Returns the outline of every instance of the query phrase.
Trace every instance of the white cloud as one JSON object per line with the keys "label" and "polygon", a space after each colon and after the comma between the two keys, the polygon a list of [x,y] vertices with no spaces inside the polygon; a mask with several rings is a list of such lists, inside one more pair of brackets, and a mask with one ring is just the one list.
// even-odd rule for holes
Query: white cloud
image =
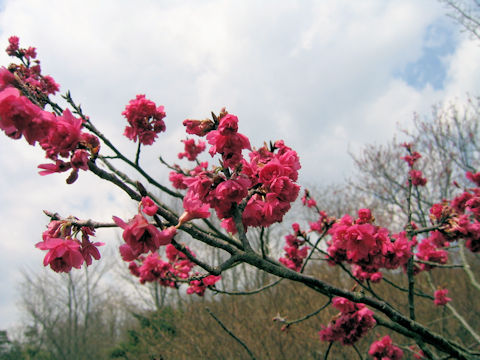
{"label": "white cloud", "polygon": [[[19,35],[22,44],[36,46],[45,72],[51,74],[62,86],[63,91],[69,89],[98,127],[118,144],[120,149],[133,156],[136,146],[122,137],[124,121],[120,115],[126,103],[138,93],[144,93],[158,104],[166,105],[167,131],[152,148],[143,150],[145,157],[142,164],[158,178],[166,174],[156,158],[160,153],[172,162],[181,148],[178,139],[182,136],[181,121],[186,117],[203,118],[224,106],[239,116],[241,132],[250,137],[253,145],[260,146],[265,141],[282,138],[300,153],[302,164],[301,181],[330,182],[348,174],[351,168],[347,147],[357,149],[360,144],[390,138],[397,123],[408,124],[414,111],[428,114],[431,104],[442,99],[460,97],[467,91],[476,94],[480,91],[479,45],[461,37],[455,52],[444,61],[448,73],[444,89],[414,89],[393,73],[422,56],[423,43],[428,26],[442,18],[444,9],[435,1],[288,1],[236,2],[216,0],[175,2],[161,1],[50,1],[47,7],[43,1],[9,0],[0,13],[0,47],[6,47],[8,35]],[[25,261],[38,263],[41,256],[33,247],[45,225],[44,209],[107,221],[112,214],[127,217],[133,207],[123,195],[87,174],[81,174],[78,184],[66,186],[62,175],[43,177],[36,176],[36,165],[45,161],[40,151],[2,137],[0,141],[1,231],[0,259],[1,269],[12,275]],[[1,289],[12,289],[14,283],[9,276],[0,276]],[[0,305],[0,328],[13,321]],[[1,304],[12,304],[12,292],[1,292],[10,299]],[[0,53],[0,63],[6,65],[10,59]]]}

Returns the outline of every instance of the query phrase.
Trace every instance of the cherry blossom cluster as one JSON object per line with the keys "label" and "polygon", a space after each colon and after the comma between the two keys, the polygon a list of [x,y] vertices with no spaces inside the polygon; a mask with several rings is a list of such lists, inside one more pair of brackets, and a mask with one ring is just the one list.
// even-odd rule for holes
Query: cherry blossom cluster
{"label": "cherry blossom cluster", "polygon": [[400,360],[403,356],[403,351],[398,347],[394,345],[390,336],[386,335],[379,340],[372,343],[368,352],[369,355],[375,360]]}
{"label": "cherry blossom cluster", "polygon": [[[188,259],[185,254],[179,251],[171,244],[167,244],[165,248],[165,253],[168,261],[164,261],[157,252],[153,252],[146,256],[139,256],[137,260],[129,262],[129,270],[134,276],[139,277],[139,281],[143,284],[147,282],[157,282],[164,287],[178,288],[181,282],[187,281],[190,284],[187,290],[187,294],[195,294],[203,296],[207,287],[215,284],[221,277],[212,275],[202,277],[197,273],[192,273],[195,264]],[[186,250],[194,255],[192,251],[185,246]]]}
{"label": "cherry blossom cluster", "polygon": [[422,156],[417,152],[412,150],[412,144],[404,143],[403,146],[405,147],[409,154],[401,158],[406,161],[410,169],[408,173],[413,186],[425,186],[427,182],[427,179],[423,177],[423,173],[419,170],[413,168],[415,164]]}
{"label": "cherry blossom cluster", "polygon": [[308,246],[302,246],[305,244],[306,234],[300,230],[300,227],[298,223],[294,223],[292,226],[294,233],[285,236],[286,244],[284,248],[285,252],[285,256],[280,258],[279,261],[289,268],[298,272],[301,270],[304,260],[307,257],[309,248]]}
{"label": "cherry blossom cluster", "polygon": [[[443,248],[448,247],[449,243],[446,238],[441,232],[437,231],[432,231],[429,236],[424,238],[419,242],[415,255],[419,259],[431,263],[446,264],[448,260],[448,252]],[[416,265],[417,266],[416,271],[423,270],[429,270],[436,266],[429,264],[421,263]]]}
{"label": "cherry blossom cluster", "polygon": [[146,99],[145,95],[137,95],[135,99],[130,100],[124,111],[122,114],[127,120],[129,125],[126,126],[124,133],[126,137],[135,142],[138,140],[142,145],[152,145],[158,135],[157,134],[166,130],[165,124],[163,120],[165,118],[166,114],[163,106],[157,107],[153,101]]}
{"label": "cherry blossom cluster", "polygon": [[[475,173],[467,172],[465,176],[477,186],[469,188],[449,202],[447,201],[433,205],[430,211],[430,217],[433,225],[439,225],[439,230],[436,234],[432,233],[435,237],[431,242],[438,246],[448,246],[450,241],[463,239],[465,242],[465,246],[473,252],[480,252],[480,172]],[[445,251],[444,258],[447,256]]]}
{"label": "cherry blossom cluster", "polygon": [[178,154],[178,158],[181,159],[185,157],[190,161],[194,161],[197,159],[198,155],[204,151],[206,147],[206,143],[205,142],[200,140],[196,144],[194,139],[187,139],[181,141],[183,142],[185,147],[184,152]]}
{"label": "cherry blossom cluster", "polygon": [[[238,132],[238,118],[222,109],[219,117],[214,116],[214,120],[184,120],[187,133],[205,137],[210,145],[209,152],[211,156],[220,155],[222,165],[209,170],[206,162],[199,163],[191,170],[183,170],[177,165],[169,177],[174,187],[178,189],[188,189],[183,202],[185,212],[181,218],[181,223],[197,218],[206,218],[210,216],[209,209],[214,209],[217,215],[222,221],[222,227],[233,234],[237,232],[234,216],[235,209],[243,202],[242,222],[244,227],[255,226],[266,226],[282,221],[284,214],[290,209],[291,203],[298,197],[299,187],[296,182],[300,165],[297,153],[280,141],[276,142],[269,147],[265,146],[257,150],[251,148],[248,138]],[[196,146],[194,142],[185,142],[185,152],[180,155],[192,161],[197,159],[199,151],[203,146],[201,140]],[[241,152],[245,149],[250,150],[250,161],[246,160]]]}
{"label": "cherry blossom cluster", "polygon": [[405,232],[394,234],[390,237],[387,229],[374,225],[374,218],[369,209],[360,209],[356,220],[352,219],[348,214],[344,216],[334,224],[329,231],[331,238],[327,243],[328,247],[327,250],[330,260],[333,264],[345,261],[353,265],[353,274],[360,280],[369,280],[373,282],[381,281],[382,276],[380,268],[395,269],[401,266],[405,266],[412,254],[412,248],[415,243],[415,239],[409,241]]}
{"label": "cherry blossom cluster", "polygon": [[16,80],[20,82],[25,88],[25,90],[35,94],[43,102],[48,95],[53,95],[59,90],[59,86],[50,75],[41,75],[41,69],[40,62],[37,58],[36,48],[30,47],[27,49],[19,47],[19,38],[15,36],[11,36],[9,39],[9,45],[6,50],[6,51],[9,56],[16,57],[23,63],[19,64],[12,64],[8,67],[11,72],[16,74]]}
{"label": "cherry blossom cluster", "polygon": [[358,304],[350,301],[342,297],[336,297],[332,299],[332,305],[341,312],[333,318],[327,327],[322,326],[322,329],[319,333],[321,340],[331,342],[338,341],[343,345],[352,345],[365,335],[367,332],[375,326],[376,322],[373,316],[373,312],[363,304]]}
{"label": "cherry blossom cluster", "polygon": [[317,205],[316,200],[311,197],[309,192],[308,189],[304,189],[304,194],[301,200],[303,205],[308,207],[309,208],[316,207]]}
{"label": "cherry blossom cluster", "polygon": [[[45,267],[49,265],[56,272],[68,272],[73,268],[80,268],[84,262],[88,265],[92,265],[92,258],[99,260],[100,254],[97,248],[105,243],[97,242],[90,242],[90,236],[95,236],[95,231],[92,227],[82,226],[80,227],[74,224],[78,219],[72,218],[68,220],[54,220],[49,223],[47,230],[42,233],[43,241],[36,244],[36,247],[42,250],[48,251],[43,262]],[[81,240],[76,237],[81,234]]]}
{"label": "cherry blossom cluster", "polygon": [[445,305],[452,300],[451,298],[447,297],[449,291],[447,290],[449,289],[437,289],[434,293],[434,304],[438,306],[442,306]]}
{"label": "cherry blossom cluster", "polygon": [[154,225],[149,222],[145,215],[153,216],[159,208],[149,197],[144,197],[140,203],[138,213],[131,219],[127,223],[114,215],[113,220],[123,231],[122,236],[125,242],[120,248],[120,253],[124,261],[132,261],[136,259],[141,255],[147,254],[149,252],[155,253],[160,247],[169,244],[177,232],[177,228],[173,226],[160,230]]}
{"label": "cherry blossom cluster", "polygon": [[[97,154],[100,146],[98,138],[91,134],[82,131],[83,120],[73,116],[69,110],[65,110],[62,115],[43,110],[48,95],[57,91],[59,87],[51,79],[40,74],[40,68],[37,61],[32,67],[30,60],[36,57],[35,51],[31,48],[26,50],[18,48],[18,38],[12,36],[7,52],[20,58],[25,63],[20,65],[11,65],[8,69],[0,67],[0,127],[6,135],[14,139],[19,139],[23,136],[31,146],[38,142],[46,154],[47,158],[54,162],[39,165],[41,175],[72,170],[66,182],[71,184],[77,179],[79,170],[88,170],[88,160]],[[38,100],[35,105],[25,94]],[[53,82],[54,86],[47,85]]]}

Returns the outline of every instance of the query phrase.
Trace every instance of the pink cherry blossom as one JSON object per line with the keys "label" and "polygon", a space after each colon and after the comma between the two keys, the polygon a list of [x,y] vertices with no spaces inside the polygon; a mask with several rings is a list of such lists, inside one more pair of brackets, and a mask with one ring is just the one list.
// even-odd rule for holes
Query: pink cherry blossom
{"label": "pink cherry blossom", "polygon": [[414,186],[425,186],[427,182],[427,179],[422,177],[423,175],[421,171],[412,169],[412,170],[409,171],[409,175],[411,179],[413,187]]}
{"label": "pink cherry blossom", "polygon": [[[122,236],[127,246],[122,245],[120,250],[123,258],[127,261],[132,260],[142,254],[148,253],[150,251],[154,252],[162,245],[168,244],[171,240],[167,234],[162,235],[158,229],[153,225],[149,224],[146,218],[140,214],[136,214],[127,224],[121,219],[115,216],[113,218],[115,223],[124,230]],[[172,233],[170,229],[169,236]]]}
{"label": "pink cherry blossom", "polygon": [[151,145],[155,140],[158,133],[165,131],[166,128],[163,120],[166,116],[163,105],[158,107],[150,100],[146,99],[145,95],[137,95],[135,99],[131,100],[122,113],[127,120],[129,125],[126,126],[124,134],[126,137],[136,142],[137,140],[144,145]]}
{"label": "pink cherry blossom", "polygon": [[188,191],[183,200],[183,205],[185,212],[180,216],[178,226],[180,226],[185,223],[191,220],[199,218],[207,218],[210,216],[209,205],[203,203],[193,191]]}
{"label": "pink cherry blossom", "polygon": [[43,262],[44,266],[50,265],[51,268],[56,272],[69,272],[73,267],[80,268],[84,261],[84,258],[80,250],[80,243],[69,238],[64,239],[62,238],[47,238],[47,240],[40,242],[35,245],[39,249],[48,251]]}
{"label": "pink cherry blossom", "polygon": [[335,317],[326,328],[322,326],[322,329],[319,333],[321,340],[330,342],[334,341],[338,341],[343,345],[352,345],[367,333],[377,323],[373,317],[373,312],[367,308],[364,304],[356,304],[344,298],[336,297],[332,301],[332,305],[340,311],[340,314]]}
{"label": "pink cherry blossom", "polygon": [[214,122],[208,119],[204,120],[193,120],[187,119],[183,121],[183,124],[186,128],[186,133],[201,136],[205,136],[208,132],[214,129]]}
{"label": "pink cherry blossom", "polygon": [[194,161],[196,160],[198,155],[205,150],[206,146],[205,142],[203,141],[198,141],[198,144],[195,144],[195,140],[193,139],[192,139],[181,140],[184,144],[185,148],[184,152],[178,154],[178,158],[181,159],[185,157],[190,161]]}
{"label": "pink cherry blossom", "polygon": [[372,343],[368,352],[369,355],[373,357],[374,360],[400,360],[403,356],[403,351],[398,347],[394,345],[390,337],[386,335],[379,340]]}
{"label": "pink cherry blossom", "polygon": [[143,212],[147,215],[151,216],[155,215],[158,209],[158,207],[153,201],[150,197],[146,196],[144,197],[142,197],[141,202],[140,204]]}
{"label": "pink cherry blossom", "polygon": [[447,297],[448,291],[449,293],[448,289],[439,289],[434,292],[434,304],[437,306],[441,306],[445,305],[452,300],[451,298]]}

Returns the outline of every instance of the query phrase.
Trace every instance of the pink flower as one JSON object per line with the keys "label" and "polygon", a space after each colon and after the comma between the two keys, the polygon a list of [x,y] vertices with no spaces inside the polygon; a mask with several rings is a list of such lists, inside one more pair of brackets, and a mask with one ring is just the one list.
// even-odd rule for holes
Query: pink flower
{"label": "pink flower", "polygon": [[168,244],[176,233],[170,228],[166,229],[161,232],[153,225],[149,224],[145,217],[140,214],[138,214],[127,223],[113,215],[113,219],[116,224],[124,230],[122,235],[126,244],[122,245],[120,249],[122,257],[126,261],[130,261],[136,258],[141,254],[147,253],[150,251],[154,252],[162,245]]}
{"label": "pink flower", "polygon": [[236,116],[229,114],[227,114],[220,119],[218,129],[208,132],[207,137],[208,143],[212,145],[209,151],[212,157],[217,153],[222,155],[222,159],[226,167],[234,168],[240,163],[243,158],[241,153],[243,149],[251,149],[250,143],[247,137],[237,132],[238,128],[237,124],[238,120]]}
{"label": "pink flower", "polygon": [[12,36],[8,38],[9,42],[9,46],[6,49],[7,54],[11,56],[14,56],[15,54],[19,49],[19,38],[16,36]]}
{"label": "pink flower", "polygon": [[173,187],[177,189],[187,189],[188,186],[184,183],[185,175],[172,171],[169,175],[169,179],[172,184]]}
{"label": "pink flower", "polygon": [[319,333],[321,341],[340,341],[342,345],[352,345],[367,333],[376,323],[372,311],[366,308],[364,304],[356,304],[344,298],[336,297],[331,301],[334,307],[340,310],[340,314],[335,317],[329,324],[327,327],[322,327]]}
{"label": "pink flower", "polygon": [[142,265],[138,269],[140,280],[141,283],[157,281],[168,278],[171,268],[170,264],[160,259],[159,253],[152,253],[147,256],[143,261]]}
{"label": "pink flower", "polygon": [[180,216],[179,221],[177,227],[178,227],[187,222],[194,219],[201,218],[207,218],[210,216],[209,205],[202,203],[198,197],[193,191],[189,190],[185,196],[183,200],[183,205],[185,212]]}
{"label": "pink flower", "polygon": [[361,209],[359,210],[358,211],[358,218],[356,222],[358,224],[372,223],[375,219],[372,215],[370,209]]}
{"label": "pink flower", "polygon": [[374,360],[400,360],[403,355],[403,351],[398,347],[393,345],[391,338],[387,335],[378,340],[372,343],[368,353],[372,356]]}
{"label": "pink flower", "polygon": [[44,170],[39,171],[39,174],[43,176],[55,173],[65,172],[71,168],[71,164],[70,162],[66,163],[64,161],[60,160],[56,160],[55,164],[44,164],[38,165],[38,168]]}
{"label": "pink flower", "polygon": [[146,196],[142,198],[141,203],[142,211],[147,215],[151,216],[155,215],[158,209],[158,207],[153,201],[150,197]]}
{"label": "pink flower", "polygon": [[158,133],[165,131],[166,128],[163,119],[166,115],[163,106],[157,107],[155,103],[145,98],[145,95],[137,95],[135,99],[131,100],[122,113],[130,124],[126,126],[124,134],[126,137],[136,142],[137,140],[144,145],[151,145],[154,141]]}
{"label": "pink flower", "polygon": [[[447,251],[437,248],[431,237],[424,238],[419,244],[416,255],[418,259],[430,262],[442,264],[446,263],[448,259],[448,255]],[[424,264],[420,264],[421,270],[427,270],[432,269],[433,265]]]}
{"label": "pink flower", "polygon": [[85,171],[89,170],[88,169],[88,162],[90,154],[85,150],[81,149],[76,149],[78,150],[75,150],[71,158],[71,164],[74,169],[81,169]]}
{"label": "pink flower", "polygon": [[183,124],[186,128],[186,133],[201,136],[205,136],[209,131],[213,130],[215,125],[214,125],[213,121],[209,120],[210,119],[202,120],[193,120],[187,119],[183,121]]}
{"label": "pink flower", "polygon": [[0,67],[0,91],[3,91],[5,88],[13,86],[15,80],[14,76],[9,70],[4,67]]}
{"label": "pink flower", "polygon": [[70,239],[54,238],[48,238],[44,241],[38,243],[34,246],[42,250],[49,250],[43,261],[45,267],[48,265],[56,272],[69,272],[73,267],[80,268],[84,261],[84,258],[80,250],[80,244],[76,241]]}
{"label": "pink flower", "polygon": [[478,186],[480,187],[480,172],[474,173],[470,172],[466,172],[466,178],[473,182]]}
{"label": "pink flower", "polygon": [[178,154],[178,158],[181,159],[185,157],[190,161],[195,161],[198,155],[205,150],[206,146],[205,142],[203,141],[198,141],[198,144],[195,144],[195,140],[193,139],[185,139],[187,140],[182,140],[185,146],[185,152],[181,153]]}
{"label": "pink flower", "polygon": [[447,297],[448,291],[448,289],[439,289],[434,292],[434,304],[437,306],[441,306],[445,305],[452,300],[451,298]]}
{"label": "pink flower", "polygon": [[10,87],[6,87],[0,94],[0,128],[4,131],[6,135],[17,139],[24,135],[27,141],[32,145],[37,141],[42,141],[47,135],[52,124],[50,117],[38,107],[30,102],[26,97],[22,96],[16,88]]}
{"label": "pink flower", "polygon": [[408,164],[410,168],[413,167],[414,163],[419,159],[421,158],[421,156],[418,152],[414,152],[410,155],[406,155],[408,156],[401,157],[401,159],[405,160]]}
{"label": "pink flower", "polygon": [[250,184],[249,180],[245,178],[239,178],[237,179],[231,179],[221,182],[216,188],[213,193],[213,198],[209,205],[214,207],[217,212],[218,217],[222,219],[232,216],[231,211],[233,203],[238,204],[247,196],[248,192],[248,188]]}
{"label": "pink flower", "polygon": [[200,280],[191,280],[189,284],[190,285],[188,289],[187,290],[187,294],[196,294],[200,296],[203,296],[207,287],[207,286],[211,286],[221,279],[221,276],[218,276],[210,275]]}
{"label": "pink flower", "polygon": [[101,242],[95,242],[93,243],[88,240],[83,240],[81,246],[81,251],[82,255],[84,258],[87,265],[91,265],[92,263],[92,256],[95,260],[99,260],[101,256],[99,251],[97,247],[105,245],[105,243]]}
{"label": "pink flower", "polygon": [[55,161],[59,154],[64,157],[68,157],[70,152],[76,149],[77,146],[81,139],[81,129],[83,125],[82,119],[74,117],[68,109],[64,111],[62,116],[56,116],[47,138],[43,139],[40,143],[43,149],[47,152],[47,156]]}
{"label": "pink flower", "polygon": [[409,171],[409,175],[411,179],[413,187],[414,186],[425,186],[427,182],[427,179],[422,177],[423,175],[421,171],[419,170],[413,170],[413,169]]}

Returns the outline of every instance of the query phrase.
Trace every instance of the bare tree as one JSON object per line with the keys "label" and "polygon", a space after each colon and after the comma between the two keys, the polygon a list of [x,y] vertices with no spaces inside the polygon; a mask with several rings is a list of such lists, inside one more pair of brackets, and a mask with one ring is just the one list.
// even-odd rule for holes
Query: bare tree
{"label": "bare tree", "polygon": [[84,271],[57,276],[47,271],[36,273],[32,271],[24,271],[24,279],[20,286],[21,300],[21,306],[24,310],[25,336],[28,343],[29,351],[34,354],[47,352],[52,359],[77,360],[99,358],[120,336],[119,330],[128,313],[124,311],[124,304],[113,287],[108,287],[101,281],[107,277],[107,264],[97,266],[94,270],[85,268]]}
{"label": "bare tree", "polygon": [[[416,151],[422,154],[422,158],[418,161],[420,170],[422,170],[428,180],[426,186],[415,189],[412,195],[413,199],[413,220],[422,226],[426,226],[430,223],[428,210],[433,204],[452,197],[459,187],[466,186],[465,171],[476,172],[480,167],[480,99],[470,99],[463,105],[451,105],[447,107],[437,106],[433,108],[432,117],[428,119],[422,119],[415,116],[413,130],[404,131],[407,138],[406,142],[411,143]],[[400,158],[406,154],[399,141],[395,138],[384,145],[368,145],[357,155],[351,153],[357,173],[349,180],[349,186],[362,194],[366,202],[374,203],[374,207],[381,217],[400,227],[404,224],[407,216],[407,163]],[[454,180],[458,186],[452,186]]]}
{"label": "bare tree", "polygon": [[480,1],[476,0],[439,0],[446,5],[449,11],[448,14],[453,19],[462,26],[463,30],[471,34],[475,38],[480,39]]}

